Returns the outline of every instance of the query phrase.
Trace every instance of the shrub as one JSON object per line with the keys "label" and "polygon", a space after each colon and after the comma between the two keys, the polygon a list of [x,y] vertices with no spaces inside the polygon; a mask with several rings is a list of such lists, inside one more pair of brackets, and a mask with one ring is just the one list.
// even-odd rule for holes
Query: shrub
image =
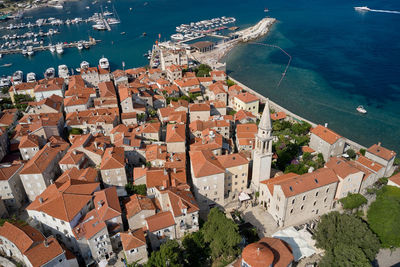
{"label": "shrub", "polygon": [[343,208],[347,210],[352,210],[361,206],[365,204],[367,204],[367,199],[362,195],[357,193],[355,194],[349,193],[348,196],[339,200],[343,205]]}
{"label": "shrub", "polygon": [[352,159],[354,159],[356,156],[356,152],[352,149],[348,149],[346,152],[348,156]]}
{"label": "shrub", "polygon": [[361,155],[365,156],[366,150],[366,149],[361,148],[359,151]]}
{"label": "shrub", "polygon": [[131,183],[129,183],[125,185],[125,189],[129,195],[137,194],[146,196],[147,194],[147,190],[146,185],[134,185]]}

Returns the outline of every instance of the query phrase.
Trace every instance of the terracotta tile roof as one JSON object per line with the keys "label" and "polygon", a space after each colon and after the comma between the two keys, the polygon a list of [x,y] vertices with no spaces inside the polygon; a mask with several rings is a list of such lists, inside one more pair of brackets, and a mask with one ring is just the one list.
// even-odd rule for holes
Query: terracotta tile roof
{"label": "terracotta tile roof", "polygon": [[29,210],[34,210],[45,213],[50,216],[70,223],[75,217],[92,199],[92,195],[99,187],[99,183],[87,183],[89,184],[74,182],[70,180],[57,189],[56,184],[52,184],[43,191],[26,209]]}
{"label": "terracotta tile roof", "polygon": [[205,121],[198,120],[194,121],[189,124],[189,128],[191,132],[203,131],[207,129],[212,129],[224,127],[228,127],[230,126],[229,122],[228,122],[224,120],[211,120]]}
{"label": "terracotta tile roof", "polygon": [[166,142],[168,143],[181,142],[185,142],[186,140],[186,125],[182,124],[169,124],[167,125],[166,136]]}
{"label": "terracotta tile roof", "polygon": [[35,94],[37,92],[54,91],[58,91],[62,90],[64,83],[64,79],[62,78],[54,78],[50,79],[44,79],[40,80],[38,84],[35,86],[34,90]]}
{"label": "terracotta tile roof", "polygon": [[238,99],[245,103],[249,103],[257,101],[259,101],[259,98],[252,94],[247,92],[243,93],[241,93],[235,96]]}
{"label": "terracotta tile roof", "polygon": [[22,163],[14,163],[16,164],[12,164],[9,166],[1,166],[0,169],[0,180],[3,181],[10,179],[10,178],[20,170],[23,165]]}
{"label": "terracotta tile roof", "polygon": [[120,236],[124,252],[125,251],[129,251],[135,248],[140,248],[138,247],[146,246],[146,240],[144,234],[143,229],[136,229],[138,230],[133,230],[126,232],[124,232],[120,233]]}
{"label": "terracotta tile roof", "polygon": [[14,110],[3,110],[0,114],[0,125],[5,126],[9,126],[13,124],[14,123],[14,119],[16,119],[15,113],[18,111]]}
{"label": "terracotta tile roof", "polygon": [[143,124],[136,128],[134,132],[137,134],[135,135],[140,135],[143,133],[158,133],[160,132],[161,124],[158,122],[150,122]]}
{"label": "terracotta tile roof", "polygon": [[368,152],[383,159],[387,161],[389,161],[394,157],[396,156],[396,153],[393,151],[385,148],[380,145],[380,143],[376,144],[375,144],[368,148],[367,152]]}
{"label": "terracotta tile roof", "polygon": [[264,237],[256,243],[253,243],[245,247],[242,253],[242,258],[245,262],[253,267],[261,267],[270,265],[276,267],[285,267],[290,265],[294,260],[292,249],[286,242],[278,238]]}
{"label": "terracotta tile roof", "polygon": [[257,134],[258,128],[256,124],[238,124],[236,128],[236,135],[239,145],[247,145],[245,146],[252,145],[253,147],[255,140],[255,135]]}
{"label": "terracotta tile roof", "polygon": [[64,107],[74,106],[79,105],[86,105],[88,103],[89,99],[89,97],[87,96],[79,96],[79,97],[74,95],[74,96],[67,98],[64,99]]}
{"label": "terracotta tile roof", "polygon": [[130,112],[128,113],[121,113],[121,119],[124,120],[129,119],[133,119],[137,118],[137,113],[135,112]]}
{"label": "terracotta tile roof", "polygon": [[61,106],[63,102],[63,98],[57,95],[53,94],[53,95],[38,102],[30,102],[29,101],[28,106],[34,107],[32,106],[47,106],[57,112],[60,111]]}
{"label": "terracotta tile roof", "polygon": [[98,70],[97,67],[88,67],[90,68],[82,69],[81,71],[81,75],[84,74],[89,74],[94,73],[98,74]]}
{"label": "terracotta tile roof", "polygon": [[14,90],[18,92],[19,91],[21,91],[34,90],[34,89],[38,83],[39,82],[32,82],[28,83],[26,82],[14,86],[10,86],[9,91],[9,92],[13,92]]}
{"label": "terracotta tile roof", "polygon": [[27,114],[22,117],[19,121],[20,124],[31,124],[35,122],[40,121],[44,124],[49,125],[57,125],[57,123],[63,119],[63,114],[61,113],[43,113],[41,114]]}
{"label": "terracotta tile roof", "polygon": [[170,122],[181,123],[186,124],[187,122],[187,112],[185,111],[174,111],[176,112],[171,112],[168,117],[168,121]]}
{"label": "terracotta tile roof", "polygon": [[[192,151],[211,150],[209,151],[220,149],[222,149],[223,143],[223,138],[220,134],[216,133],[213,133],[211,137],[209,133],[210,131],[206,129],[206,130],[202,131],[202,138],[195,138],[195,143],[191,144],[190,146],[190,150]],[[208,133],[205,132],[209,131],[208,132]]]}
{"label": "terracotta tile roof", "polygon": [[100,95],[100,97],[116,97],[116,93],[115,88],[113,82],[109,81],[110,82],[102,82],[98,84],[99,91]]}
{"label": "terracotta tile roof", "polygon": [[388,179],[392,182],[396,184],[400,187],[400,173],[398,173],[389,178]]}
{"label": "terracotta tile roof", "polygon": [[116,70],[113,72],[112,71],[113,77],[117,79],[117,78],[124,77],[126,76],[126,72],[123,70],[118,69]]}
{"label": "terracotta tile roof", "polygon": [[100,167],[101,170],[116,169],[125,168],[125,160],[124,149],[121,147],[110,147],[105,150]]}
{"label": "terracotta tile roof", "polygon": [[163,108],[159,108],[158,111],[161,116],[161,118],[160,119],[168,117],[171,112],[174,112],[175,109],[171,107],[165,107]]}
{"label": "terracotta tile roof", "polygon": [[148,169],[146,173],[146,187],[149,188],[162,186],[167,187],[169,186],[169,176],[166,170],[160,169]]}
{"label": "terracotta tile roof", "polygon": [[119,202],[118,196],[117,194],[116,187],[110,187],[94,193],[94,200],[93,200],[95,207],[96,212],[98,215],[101,221],[107,221],[116,217],[121,216],[122,212]]}
{"label": "terracotta tile roof", "polygon": [[81,218],[78,224],[74,227],[73,232],[75,236],[78,240],[80,239],[84,239],[88,240],[90,239],[95,235],[107,227],[106,223],[100,219],[94,208],[93,210],[89,211],[85,216]]}
{"label": "terracotta tile roof", "polygon": [[219,83],[215,83],[209,86],[209,90],[215,94],[213,95],[222,94],[226,94],[226,92],[223,86],[223,84]]}
{"label": "terracotta tile roof", "polygon": [[132,97],[132,92],[130,88],[126,87],[120,87],[118,90],[120,98],[120,101],[124,101],[124,100]]}
{"label": "terracotta tile roof", "polygon": [[277,120],[281,120],[286,118],[286,113],[284,112],[275,112],[277,113],[273,113],[269,116],[272,118],[270,119],[275,121]]}
{"label": "terracotta tile roof", "polygon": [[233,85],[228,88],[229,93],[233,92],[237,92],[239,93],[243,91],[243,88],[240,86],[236,84]]}
{"label": "terracotta tile roof", "polygon": [[57,240],[53,237],[49,237],[44,241],[39,243],[31,249],[26,252],[25,254],[32,266],[36,267],[43,266],[50,261],[54,259],[60,255],[65,253],[65,250]]}
{"label": "terracotta tile roof", "polygon": [[[283,192],[286,197],[290,197],[324,186],[338,182],[338,179],[334,171],[328,168],[323,168],[315,171],[311,173],[307,173],[302,175],[292,174],[287,174],[283,176],[279,176],[265,181],[265,185],[266,183],[269,189],[271,185],[272,186],[277,185],[281,186]],[[272,194],[274,192],[270,190]]]}
{"label": "terracotta tile roof", "polygon": [[208,104],[202,103],[198,103],[200,104],[190,104],[189,107],[190,112],[207,111],[209,112],[210,110],[210,105]]}
{"label": "terracotta tile roof", "polygon": [[204,83],[211,82],[212,84],[213,80],[212,77],[197,77],[197,79],[201,82],[199,83]]}
{"label": "terracotta tile roof", "polygon": [[310,132],[314,134],[330,144],[333,144],[343,137],[333,131],[321,125],[319,125],[314,128],[312,128]]}
{"label": "terracotta tile roof", "polygon": [[151,199],[145,196],[135,194],[131,196],[130,196],[128,201],[125,204],[126,211],[127,215],[127,218],[130,218],[140,212],[144,210],[150,210],[155,212],[156,209]]}
{"label": "terracotta tile roof", "polygon": [[179,93],[179,89],[176,84],[173,84],[169,86],[164,86],[163,88],[158,91],[161,92],[165,92],[163,91],[167,92],[168,96],[169,95],[176,93]]}
{"label": "terracotta tile roof", "polygon": [[307,146],[303,146],[301,147],[302,153],[308,152],[309,153],[313,153],[316,151],[311,148]]}
{"label": "terracotta tile roof", "polygon": [[20,142],[18,146],[19,149],[24,148],[28,148],[39,147],[39,137],[35,135],[24,135],[26,136],[22,136]]}
{"label": "terracotta tile roof", "polygon": [[98,171],[93,168],[89,167],[85,169],[78,169],[75,167],[72,168],[67,170],[55,181],[55,184],[59,187],[71,180],[83,181],[82,182],[83,184],[90,183],[97,183],[98,181],[98,177],[97,172]]}
{"label": "terracotta tile roof", "polygon": [[360,170],[352,166],[352,165],[348,163],[348,161],[342,158],[336,157],[331,157],[327,163],[325,165],[326,168],[329,168],[333,170],[339,177],[343,179],[347,177],[349,175],[354,174],[360,172]]}
{"label": "terracotta tile roof", "polygon": [[364,156],[361,155],[357,160],[356,162],[364,166],[369,169],[374,170],[372,171],[377,172],[383,168],[384,168],[383,166],[378,163],[373,161],[369,159]]}
{"label": "terracotta tile roof", "polygon": [[178,86],[182,88],[189,87],[199,87],[200,85],[200,84],[199,80],[195,77],[193,78],[188,79],[186,78],[182,79],[173,81],[178,85]]}
{"label": "terracotta tile roof", "polygon": [[74,150],[69,150],[59,162],[60,165],[64,164],[69,165],[75,165],[79,163],[84,157],[85,159],[85,155],[83,152]]}
{"label": "terracotta tile roof", "polygon": [[148,168],[144,167],[144,165],[141,167],[134,167],[133,172],[133,177],[134,181],[146,175],[146,171],[147,173]]}
{"label": "terracotta tile roof", "polygon": [[266,180],[260,182],[267,185],[269,190],[271,194],[272,195],[273,195],[274,189],[274,185],[276,184],[280,184],[278,183],[283,182],[299,176],[298,174],[294,173],[288,173],[286,174],[285,174]]}
{"label": "terracotta tile roof", "polygon": [[235,154],[229,154],[218,156],[217,157],[218,161],[219,161],[223,168],[229,168],[238,166],[243,165],[249,164],[249,162],[242,154],[238,153],[233,153]]}
{"label": "terracotta tile roof", "polygon": [[244,119],[251,118],[249,119],[254,119],[255,121],[256,117],[257,116],[254,116],[251,112],[240,109],[237,113],[235,113],[234,117],[235,121],[240,121]]}
{"label": "terracotta tile roof", "polygon": [[59,143],[53,144],[49,142],[38,152],[36,153],[34,157],[27,162],[24,167],[21,171],[20,174],[36,174],[43,173],[48,167],[56,158],[61,153],[67,149],[69,145],[65,142],[63,143],[65,144]]}
{"label": "terracotta tile roof", "polygon": [[208,150],[203,150],[201,151],[190,151],[190,156],[193,172],[195,176],[194,178],[196,178],[213,175],[216,174],[224,173],[225,171],[224,167],[223,167],[212,152]]}
{"label": "terracotta tile roof", "polygon": [[199,208],[191,191],[180,190],[174,187],[169,187],[169,188],[163,191],[160,192],[163,194],[168,194],[168,196],[171,206],[174,217],[178,217],[182,215],[183,215],[182,209],[186,209],[187,214],[193,213],[199,211]]}
{"label": "terracotta tile roof", "polygon": [[94,136],[90,134],[85,134],[87,135],[81,135],[74,138],[71,142],[72,144],[70,150],[73,150],[79,148],[89,151],[98,155],[103,155],[106,148],[111,146],[111,142],[109,137],[101,134],[94,135]]}
{"label": "terracotta tile roof", "polygon": [[188,108],[189,106],[189,102],[185,100],[180,100],[176,101],[172,101],[170,102],[170,106],[171,106],[176,109],[180,107],[183,107]]}
{"label": "terracotta tile roof", "polygon": [[149,217],[145,218],[146,221],[150,232],[153,232],[167,228],[176,224],[175,223],[172,213],[169,211],[166,212],[161,212]]}
{"label": "terracotta tile roof", "polygon": [[168,65],[167,70],[168,70],[172,72],[175,72],[182,71],[182,68],[178,65],[173,64],[169,66]]}
{"label": "terracotta tile roof", "polygon": [[146,159],[147,161],[160,160],[164,160],[165,162],[167,155],[167,149],[166,145],[162,145],[152,144],[147,146],[146,147]]}
{"label": "terracotta tile roof", "polygon": [[210,72],[210,76],[213,77],[226,77],[226,73],[224,71],[218,70],[214,70]]}
{"label": "terracotta tile roof", "polygon": [[136,75],[144,73],[146,73],[146,69],[144,67],[141,67],[137,68],[129,69],[125,70],[126,73],[132,75]]}

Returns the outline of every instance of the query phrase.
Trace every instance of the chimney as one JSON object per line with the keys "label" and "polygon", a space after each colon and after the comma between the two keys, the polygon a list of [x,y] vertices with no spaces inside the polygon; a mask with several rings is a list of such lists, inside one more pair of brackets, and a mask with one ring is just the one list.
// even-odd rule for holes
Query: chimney
{"label": "chimney", "polygon": [[173,172],[176,173],[177,172],[176,168],[173,168]]}
{"label": "chimney", "polygon": [[98,148],[98,144],[95,140],[94,145],[97,150]]}
{"label": "chimney", "polygon": [[325,123],[325,128],[329,127],[328,126],[328,123]]}
{"label": "chimney", "polygon": [[51,143],[50,142],[46,144],[48,145],[46,146],[51,147]]}
{"label": "chimney", "polygon": [[159,149],[159,153],[161,154],[162,153],[162,149],[160,147]]}
{"label": "chimney", "polygon": [[102,202],[100,201],[97,202],[98,206],[98,210],[99,209],[102,207]]}
{"label": "chimney", "polygon": [[166,169],[163,170],[164,176],[166,176],[168,174]]}
{"label": "chimney", "polygon": [[46,238],[43,242],[44,246],[47,247],[49,246],[49,244]]}
{"label": "chimney", "polygon": [[378,142],[378,146],[381,146],[381,142]]}
{"label": "chimney", "polygon": [[54,180],[52,179],[50,179],[50,184],[53,184],[54,182]]}
{"label": "chimney", "polygon": [[72,154],[73,153],[75,156],[77,154],[76,150],[73,150]]}
{"label": "chimney", "polygon": [[164,188],[167,188],[168,186],[168,181],[167,180],[163,180],[163,184],[162,182]]}
{"label": "chimney", "polygon": [[171,183],[172,187],[176,187],[176,180],[175,179],[171,179]]}
{"label": "chimney", "polygon": [[145,167],[145,165],[142,165],[142,169],[146,168]]}
{"label": "chimney", "polygon": [[42,204],[44,200],[43,199],[41,196],[39,199],[40,204],[41,203]]}

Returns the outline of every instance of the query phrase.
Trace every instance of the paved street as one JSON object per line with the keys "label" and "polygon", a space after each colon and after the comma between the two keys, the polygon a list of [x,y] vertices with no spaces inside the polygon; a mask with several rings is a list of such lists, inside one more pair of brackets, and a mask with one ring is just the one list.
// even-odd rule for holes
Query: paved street
{"label": "paved street", "polygon": [[374,263],[374,266],[385,267],[390,267],[394,266],[399,267],[400,265],[400,248],[395,249],[397,250],[392,251],[389,249],[381,249],[378,254],[376,260],[377,258],[377,263],[378,264]]}
{"label": "paved street", "polygon": [[257,228],[258,233],[260,237],[270,236],[275,232],[277,231],[278,227],[276,223],[272,217],[264,208],[260,206],[255,206],[257,207],[249,207],[246,209],[242,211],[243,213],[243,219],[247,222],[249,222]]}

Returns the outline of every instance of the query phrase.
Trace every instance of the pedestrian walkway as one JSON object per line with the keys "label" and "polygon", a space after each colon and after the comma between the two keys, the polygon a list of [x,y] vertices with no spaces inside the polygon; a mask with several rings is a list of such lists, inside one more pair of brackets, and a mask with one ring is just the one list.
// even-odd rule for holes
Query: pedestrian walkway
{"label": "pedestrian walkway", "polygon": [[263,207],[258,205],[259,206],[252,207],[250,206],[244,210],[241,210],[242,214],[243,214],[243,218],[245,221],[250,223],[256,227],[260,238],[270,236],[278,230],[278,228],[277,224],[273,218]]}

